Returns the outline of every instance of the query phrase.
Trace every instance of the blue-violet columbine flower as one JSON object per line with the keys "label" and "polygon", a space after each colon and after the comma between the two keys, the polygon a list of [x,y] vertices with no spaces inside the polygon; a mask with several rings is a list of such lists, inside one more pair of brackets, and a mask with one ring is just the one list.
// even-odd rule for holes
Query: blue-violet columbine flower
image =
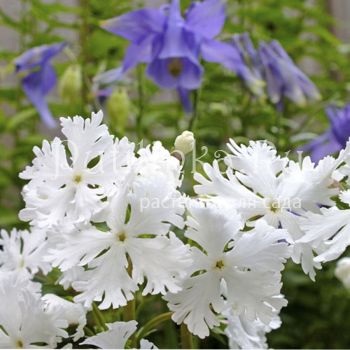
{"label": "blue-violet columbine flower", "polygon": [[343,108],[338,108],[331,106],[326,109],[326,112],[330,122],[330,126],[328,130],[324,133],[306,145],[301,148],[304,151],[310,152],[311,159],[315,162],[317,162],[326,156],[333,154],[339,151],[345,147],[348,140],[350,136],[350,103]]}
{"label": "blue-violet columbine flower", "polygon": [[[243,59],[250,68],[252,73],[256,78],[257,83],[262,78],[266,85],[267,93],[271,102],[282,108],[284,97],[298,105],[303,106],[309,101],[318,100],[320,97],[318,90],[312,82],[300,69],[289,56],[278,41],[274,40],[268,43],[261,42],[257,51],[246,32],[242,34],[234,36],[233,41],[233,46],[240,52]],[[262,95],[261,85],[253,85],[248,81],[248,85],[255,94]]]}
{"label": "blue-violet columbine flower", "polygon": [[225,7],[222,0],[206,0],[202,2],[194,2],[187,11],[184,18],[181,13],[179,0],[172,0],[171,4],[157,9],[147,8],[134,11],[106,21],[101,26],[112,33],[123,37],[131,42],[121,67],[105,73],[102,80],[109,82],[120,79],[127,71],[140,63],[148,64],[147,75],[160,87],[179,90],[182,101],[186,101],[186,92],[196,89],[201,85],[203,69],[199,61],[201,57],[204,61],[219,63],[243,77],[248,76],[250,72],[233,46],[213,39],[222,31],[225,20]]}
{"label": "blue-violet columbine flower", "polygon": [[32,48],[25,52],[15,60],[16,73],[25,73],[25,74],[21,81],[23,90],[28,98],[37,110],[42,120],[48,127],[52,128],[56,126],[56,122],[51,113],[45,98],[49,92],[56,86],[57,79],[55,71],[51,64],[51,59],[62,51],[66,44],[67,43],[58,43],[51,45],[44,45]]}

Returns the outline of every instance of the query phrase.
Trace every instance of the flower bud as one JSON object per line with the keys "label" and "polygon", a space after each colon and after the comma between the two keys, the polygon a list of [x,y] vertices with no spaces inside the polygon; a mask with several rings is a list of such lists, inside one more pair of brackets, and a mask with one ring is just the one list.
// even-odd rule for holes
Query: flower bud
{"label": "flower bud", "polygon": [[335,276],[343,283],[346,288],[350,288],[350,258],[343,258],[338,261],[337,266],[335,270]]}
{"label": "flower bud", "polygon": [[131,107],[130,100],[127,93],[126,89],[118,88],[113,91],[107,102],[107,112],[109,117],[110,123],[112,128],[120,132],[124,132],[128,119],[130,112]]}
{"label": "flower bud", "polygon": [[182,152],[185,156],[188,152],[189,153],[194,149],[195,139],[193,133],[189,131],[184,131],[182,134],[177,137],[174,144],[175,148],[175,150]]}
{"label": "flower bud", "polygon": [[82,76],[81,67],[78,65],[70,65],[65,71],[59,82],[59,92],[62,99],[67,102],[74,102],[77,98],[78,95],[79,97],[81,92],[82,86]]}

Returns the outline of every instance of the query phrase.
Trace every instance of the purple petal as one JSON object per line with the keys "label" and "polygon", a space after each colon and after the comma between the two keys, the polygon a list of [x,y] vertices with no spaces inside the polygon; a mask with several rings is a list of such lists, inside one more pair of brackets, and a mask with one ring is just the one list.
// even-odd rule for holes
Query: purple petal
{"label": "purple petal", "polygon": [[121,36],[130,41],[137,44],[144,40],[147,36],[156,34],[162,32],[165,24],[166,18],[162,10],[156,9],[142,9],[140,10],[133,11],[121,16],[113,18],[103,22],[102,27],[106,30],[114,34]]}
{"label": "purple petal", "polygon": [[324,158],[325,156],[333,154],[337,152],[343,148],[334,138],[330,130],[326,132],[300,148],[301,151],[309,152],[311,157],[312,161],[316,163],[320,160]]}
{"label": "purple petal", "polygon": [[325,110],[327,114],[331,123],[331,128],[335,138],[344,148],[350,136],[350,107],[349,105],[342,109],[330,106]]}
{"label": "purple petal", "polygon": [[244,59],[247,55],[253,66],[256,70],[259,70],[259,66],[261,66],[261,64],[259,56],[257,50],[255,49],[250,37],[248,33],[245,33],[241,34],[237,34],[233,36],[233,44],[241,54]]}
{"label": "purple petal", "polygon": [[283,96],[284,88],[284,84],[283,77],[279,68],[277,58],[272,55],[270,49],[267,44],[261,42],[259,49],[259,53],[262,63],[264,67],[265,78],[267,85],[267,91],[269,96],[272,103],[279,103]]}
{"label": "purple petal", "polygon": [[193,3],[187,13],[186,20],[186,28],[197,33],[206,38],[211,39],[220,34],[225,22],[225,6],[222,0],[205,0],[207,1]]}
{"label": "purple petal", "polygon": [[123,78],[123,67],[120,67],[115,69],[109,70],[98,75],[94,77],[94,81],[95,83],[100,84],[107,85],[120,80]]}
{"label": "purple petal", "polygon": [[60,53],[67,44],[64,42],[51,45],[44,45],[32,48],[25,52],[14,61],[16,68],[16,72],[33,69],[38,66],[42,66],[59,53]]}
{"label": "purple petal", "polygon": [[318,90],[308,77],[299,69],[277,41],[274,41],[268,44],[261,43],[259,50],[259,54],[264,68],[265,78],[267,83],[267,87],[270,98],[273,103],[277,103],[285,96],[298,105],[305,105],[308,97],[311,100],[317,100],[320,96]]}
{"label": "purple petal", "polygon": [[177,1],[173,1],[171,5],[168,18],[162,34],[154,38],[152,49],[152,59],[158,58],[163,59],[179,57],[186,57],[194,62],[198,61],[200,37],[185,29],[185,23],[178,7],[179,5]]}
{"label": "purple petal", "polygon": [[107,88],[105,89],[101,89],[97,91],[94,94],[96,98],[97,96],[98,102],[102,105],[103,105],[113,92],[113,89],[111,88]]}
{"label": "purple petal", "polygon": [[142,63],[149,63],[151,60],[152,43],[154,39],[153,37],[146,37],[145,39],[138,44],[131,44],[128,48],[125,55],[123,63],[123,72],[125,72],[135,67],[137,64]]}
{"label": "purple petal", "polygon": [[190,90],[187,90],[182,88],[178,88],[178,92],[180,100],[185,112],[189,114],[193,112],[193,106],[192,102],[190,98]]}
{"label": "purple petal", "polygon": [[314,149],[311,153],[310,156],[313,162],[317,163],[326,156],[331,155],[341,150],[342,146],[335,140],[334,139],[330,139],[328,143],[323,144]]}
{"label": "purple petal", "polygon": [[183,58],[156,59],[151,62],[148,68],[147,72],[150,77],[154,80],[156,84],[163,88],[182,88],[190,90],[196,89],[200,86],[203,70],[201,66],[193,62],[187,58],[181,57]]}
{"label": "purple petal", "polygon": [[172,0],[169,9],[168,18],[168,22],[173,22],[171,23],[175,24],[178,22],[183,22],[183,19],[181,15],[180,2],[180,0]]}
{"label": "purple petal", "polygon": [[52,66],[47,63],[41,70],[37,71],[31,73],[22,80],[22,86],[24,91],[28,98],[37,110],[42,120],[49,128],[53,128],[57,126],[57,123],[50,112],[47,104],[45,100],[45,96],[52,90],[56,83],[56,75],[54,70]]}
{"label": "purple petal", "polygon": [[253,84],[256,79],[252,74],[248,68],[243,60],[239,51],[233,46],[219,41],[213,40],[204,40],[201,47],[201,52],[204,60],[211,62],[219,63],[228,69],[234,72],[243,79],[249,83]]}

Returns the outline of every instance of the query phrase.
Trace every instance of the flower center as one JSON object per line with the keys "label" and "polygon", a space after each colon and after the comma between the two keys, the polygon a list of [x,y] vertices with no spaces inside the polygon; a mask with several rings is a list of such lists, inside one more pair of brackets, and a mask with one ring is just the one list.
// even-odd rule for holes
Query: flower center
{"label": "flower center", "polygon": [[268,208],[272,213],[276,213],[280,211],[281,210],[281,206],[279,201],[274,199],[273,199],[268,202]]}
{"label": "flower center", "polygon": [[16,348],[22,349],[24,346],[23,342],[21,341],[23,340],[17,340],[15,344],[16,346]]}
{"label": "flower center", "polygon": [[168,64],[168,70],[173,77],[177,77],[180,76],[183,70],[183,64],[181,60],[182,59],[177,58],[172,58]]}
{"label": "flower center", "polygon": [[223,260],[218,260],[215,264],[215,269],[221,270],[223,269],[225,265]]}
{"label": "flower center", "polygon": [[78,174],[73,177],[73,181],[77,184],[81,183],[82,181],[82,175]]}
{"label": "flower center", "polygon": [[125,233],[126,232],[121,232],[117,234],[117,241],[121,242],[125,242],[125,241],[127,237]]}

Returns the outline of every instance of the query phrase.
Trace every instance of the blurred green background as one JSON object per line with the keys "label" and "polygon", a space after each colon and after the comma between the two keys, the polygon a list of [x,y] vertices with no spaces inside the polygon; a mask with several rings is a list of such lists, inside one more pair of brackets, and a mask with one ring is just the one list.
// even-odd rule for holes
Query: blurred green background
{"label": "blurred green background", "polygon": [[[56,117],[71,115],[86,115],[101,107],[94,94],[93,77],[97,74],[118,66],[122,61],[127,42],[99,28],[100,21],[146,5],[162,4],[166,1],[94,0],[47,1],[41,0],[0,0],[0,228],[23,227],[17,216],[18,211],[23,205],[20,194],[23,183],[17,175],[32,160],[32,147],[41,143],[42,139],[55,137],[55,132],[47,130],[41,123],[36,111],[28,102],[13,71],[13,59],[30,47],[62,41],[69,41],[69,47],[54,63],[60,82],[56,92],[50,95],[50,107]],[[323,109],[330,103],[342,105],[349,101],[350,81],[350,45],[334,35],[343,32],[347,24],[332,16],[331,8],[345,1],[257,0],[228,0],[226,25],[220,39],[230,39],[233,33],[249,32],[254,41],[278,39],[288,53],[311,78],[322,94],[322,100],[302,108],[287,103],[282,119],[280,152],[292,150],[324,131],[329,125]],[[328,264],[317,276],[316,284],[312,282],[294,265],[288,266],[284,276],[284,288],[289,304],[282,312],[283,326],[269,335],[269,346],[275,348],[350,348],[350,295],[334,277],[334,264]],[[266,139],[274,142],[276,138],[276,109],[267,101],[255,99],[236,76],[216,64],[205,64],[205,79],[198,96],[197,118],[194,130],[197,141],[197,153],[202,154],[202,146],[208,146],[208,152],[200,160],[212,162],[216,150],[225,148],[225,144],[231,136],[238,142],[245,142],[249,139]],[[145,77],[142,66],[130,74],[127,79],[115,86],[115,92],[104,106],[106,121],[117,136],[125,135],[136,141],[142,138],[146,143],[159,139],[170,149],[177,135],[188,128],[192,117],[184,113],[174,92],[161,90]],[[202,347],[218,348],[228,346],[221,336],[203,342]],[[169,339],[162,339],[162,333],[153,336],[158,347],[170,346]],[[188,172],[184,189],[191,194],[192,179]],[[142,109],[142,125],[136,125]],[[191,1],[182,1],[181,5],[186,8]],[[78,70],[79,74],[69,75],[72,69]],[[140,91],[144,97],[140,101]]]}

